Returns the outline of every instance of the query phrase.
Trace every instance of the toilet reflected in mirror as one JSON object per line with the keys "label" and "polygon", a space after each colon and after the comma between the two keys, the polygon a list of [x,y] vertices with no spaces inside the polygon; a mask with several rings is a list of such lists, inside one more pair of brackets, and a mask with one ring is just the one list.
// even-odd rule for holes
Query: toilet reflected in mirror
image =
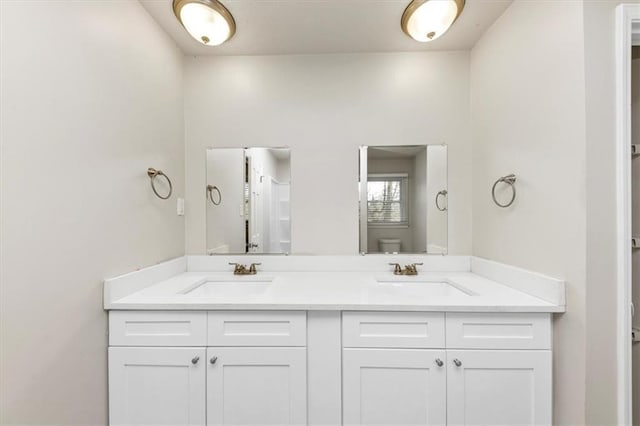
{"label": "toilet reflected in mirror", "polygon": [[360,148],[360,252],[365,253],[414,253],[447,254],[447,222],[448,200],[447,175],[447,147],[443,145],[415,145],[413,146],[365,146]]}

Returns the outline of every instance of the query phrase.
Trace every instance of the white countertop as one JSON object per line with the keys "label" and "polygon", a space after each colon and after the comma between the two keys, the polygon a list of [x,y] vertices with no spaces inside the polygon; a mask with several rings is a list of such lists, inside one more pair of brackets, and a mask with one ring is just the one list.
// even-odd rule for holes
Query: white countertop
{"label": "white countertop", "polygon": [[[120,310],[353,310],[485,312],[565,312],[565,305],[552,303],[471,272],[424,272],[415,277],[394,276],[391,272],[356,272],[352,271],[332,272],[267,272],[252,276],[235,276],[230,272],[183,272],[121,297],[105,300],[105,309]],[[223,285],[224,289],[215,288],[216,283],[210,284],[212,293],[203,288],[188,292],[207,280],[222,280],[232,282]],[[269,284],[257,284],[254,280],[273,279]],[[401,282],[380,283],[382,279]]]}

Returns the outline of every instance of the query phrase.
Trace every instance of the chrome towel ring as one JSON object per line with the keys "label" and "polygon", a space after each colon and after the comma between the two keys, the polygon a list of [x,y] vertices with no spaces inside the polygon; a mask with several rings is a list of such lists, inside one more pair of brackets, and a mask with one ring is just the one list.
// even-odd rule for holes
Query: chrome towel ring
{"label": "chrome towel ring", "polygon": [[[218,187],[213,185],[207,185],[207,190],[208,196],[210,200],[213,204],[217,206],[221,204],[222,198],[221,193]],[[218,200],[217,203],[214,199],[213,194],[214,191],[217,192],[217,196]]]}
{"label": "chrome towel ring", "polygon": [[438,210],[443,212],[447,210],[448,208],[448,206],[441,207],[439,203],[439,198],[440,196],[444,196],[445,198],[445,200],[447,200],[448,192],[447,190],[442,190],[438,192],[435,198],[435,203]]}
{"label": "chrome towel ring", "polygon": [[[506,208],[512,205],[516,198],[516,189],[515,187],[516,177],[513,173],[500,178],[493,184],[492,191],[492,196],[494,203],[498,206],[502,208]],[[501,203],[497,201],[495,193],[496,187],[499,183],[503,183],[508,184],[511,188],[512,192],[512,196],[509,202],[505,204],[501,204]]]}
{"label": "chrome towel ring", "polygon": [[[165,173],[160,170],[157,170],[153,168],[148,168],[147,173],[150,178],[150,182],[152,190],[158,198],[165,200],[169,198],[172,194],[172,183],[169,177]],[[169,191],[165,196],[161,195],[157,190],[155,186],[155,179],[159,176],[163,176],[168,183],[169,187]]]}

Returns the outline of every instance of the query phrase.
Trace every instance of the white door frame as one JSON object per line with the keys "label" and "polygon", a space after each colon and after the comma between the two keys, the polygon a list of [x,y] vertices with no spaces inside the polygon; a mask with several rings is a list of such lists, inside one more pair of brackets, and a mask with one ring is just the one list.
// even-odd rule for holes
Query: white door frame
{"label": "white door frame", "polygon": [[617,283],[617,344],[618,424],[631,424],[632,415],[631,342],[632,313],[631,304],[632,273],[631,264],[631,238],[632,234],[631,219],[631,61],[631,49],[634,44],[640,44],[640,4],[621,4],[616,10],[616,197]]}

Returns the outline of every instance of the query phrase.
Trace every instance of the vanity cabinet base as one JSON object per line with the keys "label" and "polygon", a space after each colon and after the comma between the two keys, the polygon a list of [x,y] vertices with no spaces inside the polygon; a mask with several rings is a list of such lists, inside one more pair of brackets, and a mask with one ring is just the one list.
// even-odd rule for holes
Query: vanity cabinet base
{"label": "vanity cabinet base", "polygon": [[[233,426],[273,424],[302,426],[405,425],[550,425],[552,421],[552,381],[551,314],[352,312],[280,312],[218,311],[212,312],[156,312],[119,312],[110,316],[109,381],[110,425],[144,425]],[[172,345],[187,339],[193,346],[177,347]],[[166,346],[143,346],[161,340]]]}

